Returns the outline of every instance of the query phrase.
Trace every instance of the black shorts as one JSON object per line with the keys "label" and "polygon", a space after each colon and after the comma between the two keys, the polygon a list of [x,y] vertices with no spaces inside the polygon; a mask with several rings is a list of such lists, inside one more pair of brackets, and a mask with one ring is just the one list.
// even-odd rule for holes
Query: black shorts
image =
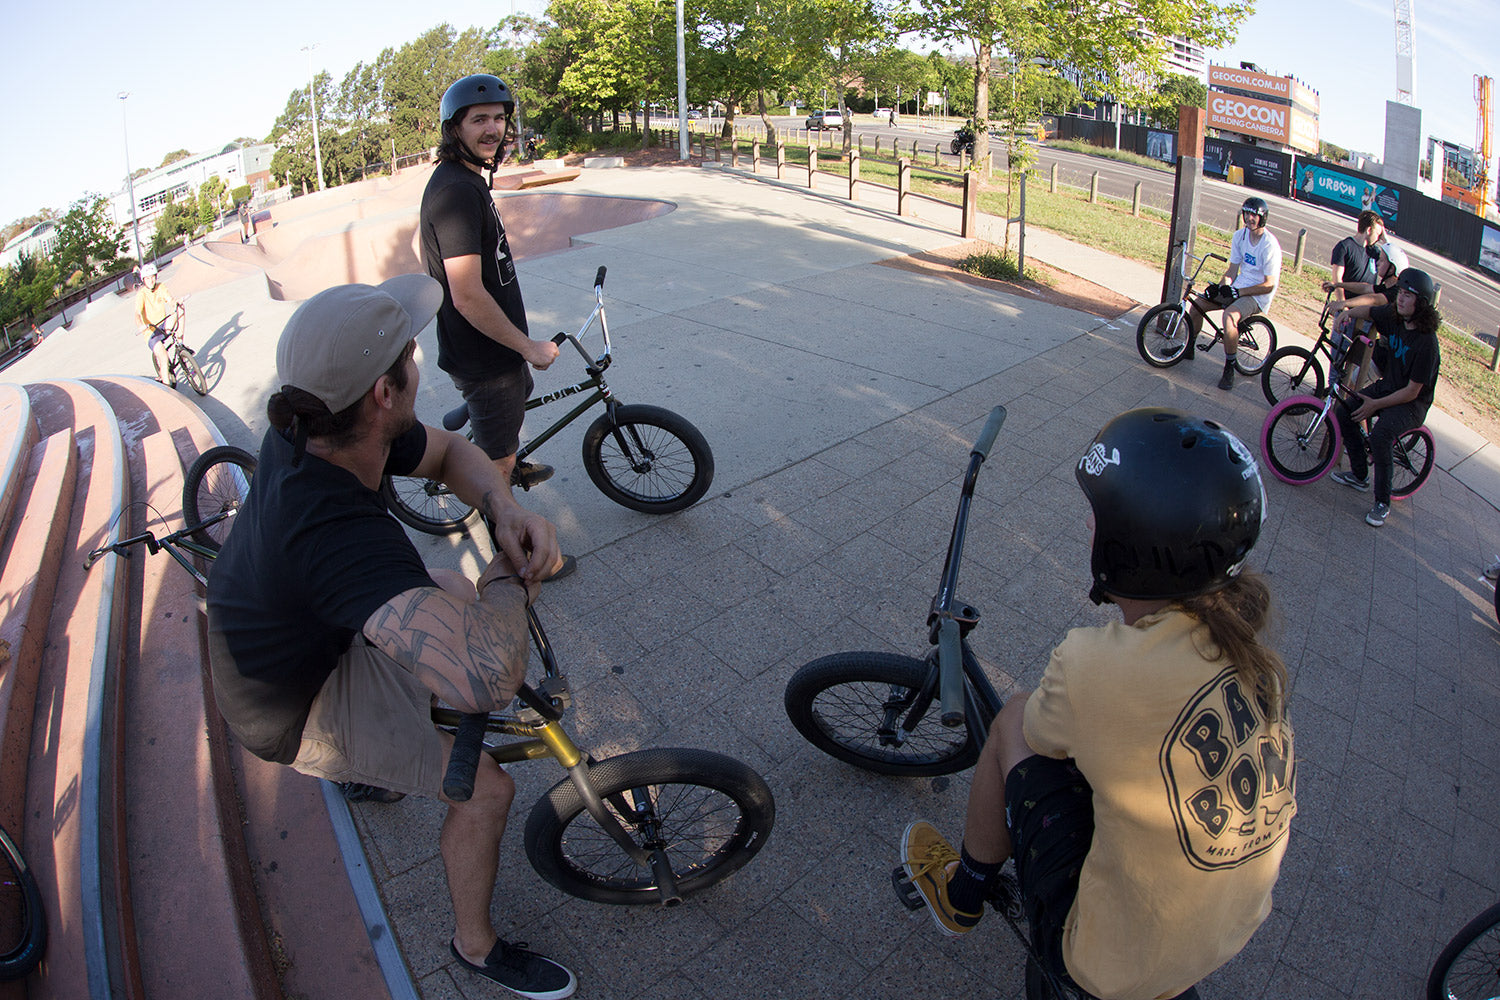
{"label": "black shorts", "polygon": [[1044,965],[1055,974],[1067,975],[1062,953],[1062,930],[1077,894],[1082,864],[1091,846],[1094,826],[1091,788],[1072,760],[1033,755],[1018,763],[1006,777],[1006,822],[1012,841],[1016,874],[1034,949]]}
{"label": "black shorts", "polygon": [[492,461],[514,455],[518,451],[520,430],[524,421],[525,405],[534,384],[527,365],[523,364],[518,368],[493,378],[473,381],[452,376],[454,383],[468,404],[471,433],[474,441]]}

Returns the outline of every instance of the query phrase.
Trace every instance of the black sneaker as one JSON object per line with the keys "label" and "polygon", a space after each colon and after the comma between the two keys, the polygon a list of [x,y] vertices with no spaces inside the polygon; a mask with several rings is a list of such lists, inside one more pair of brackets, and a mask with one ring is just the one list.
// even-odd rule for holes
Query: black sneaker
{"label": "black sneaker", "polygon": [[562,1000],[572,995],[577,987],[576,979],[572,972],[560,964],[524,947],[524,943],[510,943],[498,938],[484,964],[476,965],[463,957],[450,940],[450,950],[454,957],[465,968],[528,1000]]}
{"label": "black sneaker", "polygon": [[548,480],[553,476],[555,469],[551,466],[543,464],[518,461],[514,467],[511,479],[512,484],[527,490]]}
{"label": "black sneaker", "polygon": [[1235,378],[1235,369],[1233,361],[1226,363],[1220,379],[1217,385],[1220,390],[1232,390]]}
{"label": "black sneaker", "polygon": [[369,801],[388,804],[399,801],[405,797],[405,793],[367,784],[355,782],[338,782],[338,786],[346,801],[353,802]]}
{"label": "black sneaker", "polygon": [[575,557],[565,554],[562,558],[563,560],[558,569],[549,576],[544,578],[541,582],[551,582],[565,578],[573,574],[576,570],[577,566]]}

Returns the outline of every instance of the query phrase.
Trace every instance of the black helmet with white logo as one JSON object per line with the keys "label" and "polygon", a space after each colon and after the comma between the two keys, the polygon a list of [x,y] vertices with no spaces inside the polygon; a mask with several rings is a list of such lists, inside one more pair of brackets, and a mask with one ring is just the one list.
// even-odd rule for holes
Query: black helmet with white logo
{"label": "black helmet with white logo", "polygon": [[1220,589],[1236,577],[1259,535],[1266,499],[1256,461],[1247,447],[1222,425],[1167,408],[1142,408],[1121,414],[1102,427],[1074,472],[1092,508],[1095,523],[1091,557],[1092,599],[1099,604],[1107,594],[1136,599],[1176,599]]}

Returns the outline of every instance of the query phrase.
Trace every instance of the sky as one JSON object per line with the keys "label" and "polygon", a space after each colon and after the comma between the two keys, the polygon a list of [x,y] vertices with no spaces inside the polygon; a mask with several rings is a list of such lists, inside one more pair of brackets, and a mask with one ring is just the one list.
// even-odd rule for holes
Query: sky
{"label": "sky", "polygon": [[[398,47],[437,25],[490,28],[510,12],[541,15],[546,0],[448,0],[432,7],[409,0],[260,0],[230,18],[221,6],[194,0],[154,0],[150,4],[75,0],[59,3],[0,0],[0,35],[7,43],[0,70],[0,225],[50,207],[62,211],[88,191],[108,195],[123,186],[127,156],[130,168],[156,167],[171,150],[209,151],[239,137],[264,138],[285,106],[291,90],[306,87],[310,68],[339,79],[358,62],[372,62],[384,47]],[[1231,65],[1250,60],[1270,72],[1294,75],[1321,93],[1321,137],[1343,147],[1383,154],[1385,101],[1396,97],[1394,9],[1388,0],[1261,0],[1232,45],[1210,53],[1210,60]],[[1414,0],[1415,104],[1423,110],[1423,131],[1468,146],[1476,141],[1473,75],[1500,76],[1494,41],[1500,37],[1500,4],[1493,0]]]}

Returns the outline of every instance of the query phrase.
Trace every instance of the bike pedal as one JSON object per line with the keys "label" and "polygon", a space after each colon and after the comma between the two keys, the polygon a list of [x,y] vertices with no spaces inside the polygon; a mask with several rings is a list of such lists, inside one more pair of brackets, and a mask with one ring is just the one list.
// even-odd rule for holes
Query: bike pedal
{"label": "bike pedal", "polygon": [[898,866],[893,869],[891,876],[892,883],[899,901],[908,909],[914,911],[925,908],[925,902],[920,892],[909,879],[904,866]]}

